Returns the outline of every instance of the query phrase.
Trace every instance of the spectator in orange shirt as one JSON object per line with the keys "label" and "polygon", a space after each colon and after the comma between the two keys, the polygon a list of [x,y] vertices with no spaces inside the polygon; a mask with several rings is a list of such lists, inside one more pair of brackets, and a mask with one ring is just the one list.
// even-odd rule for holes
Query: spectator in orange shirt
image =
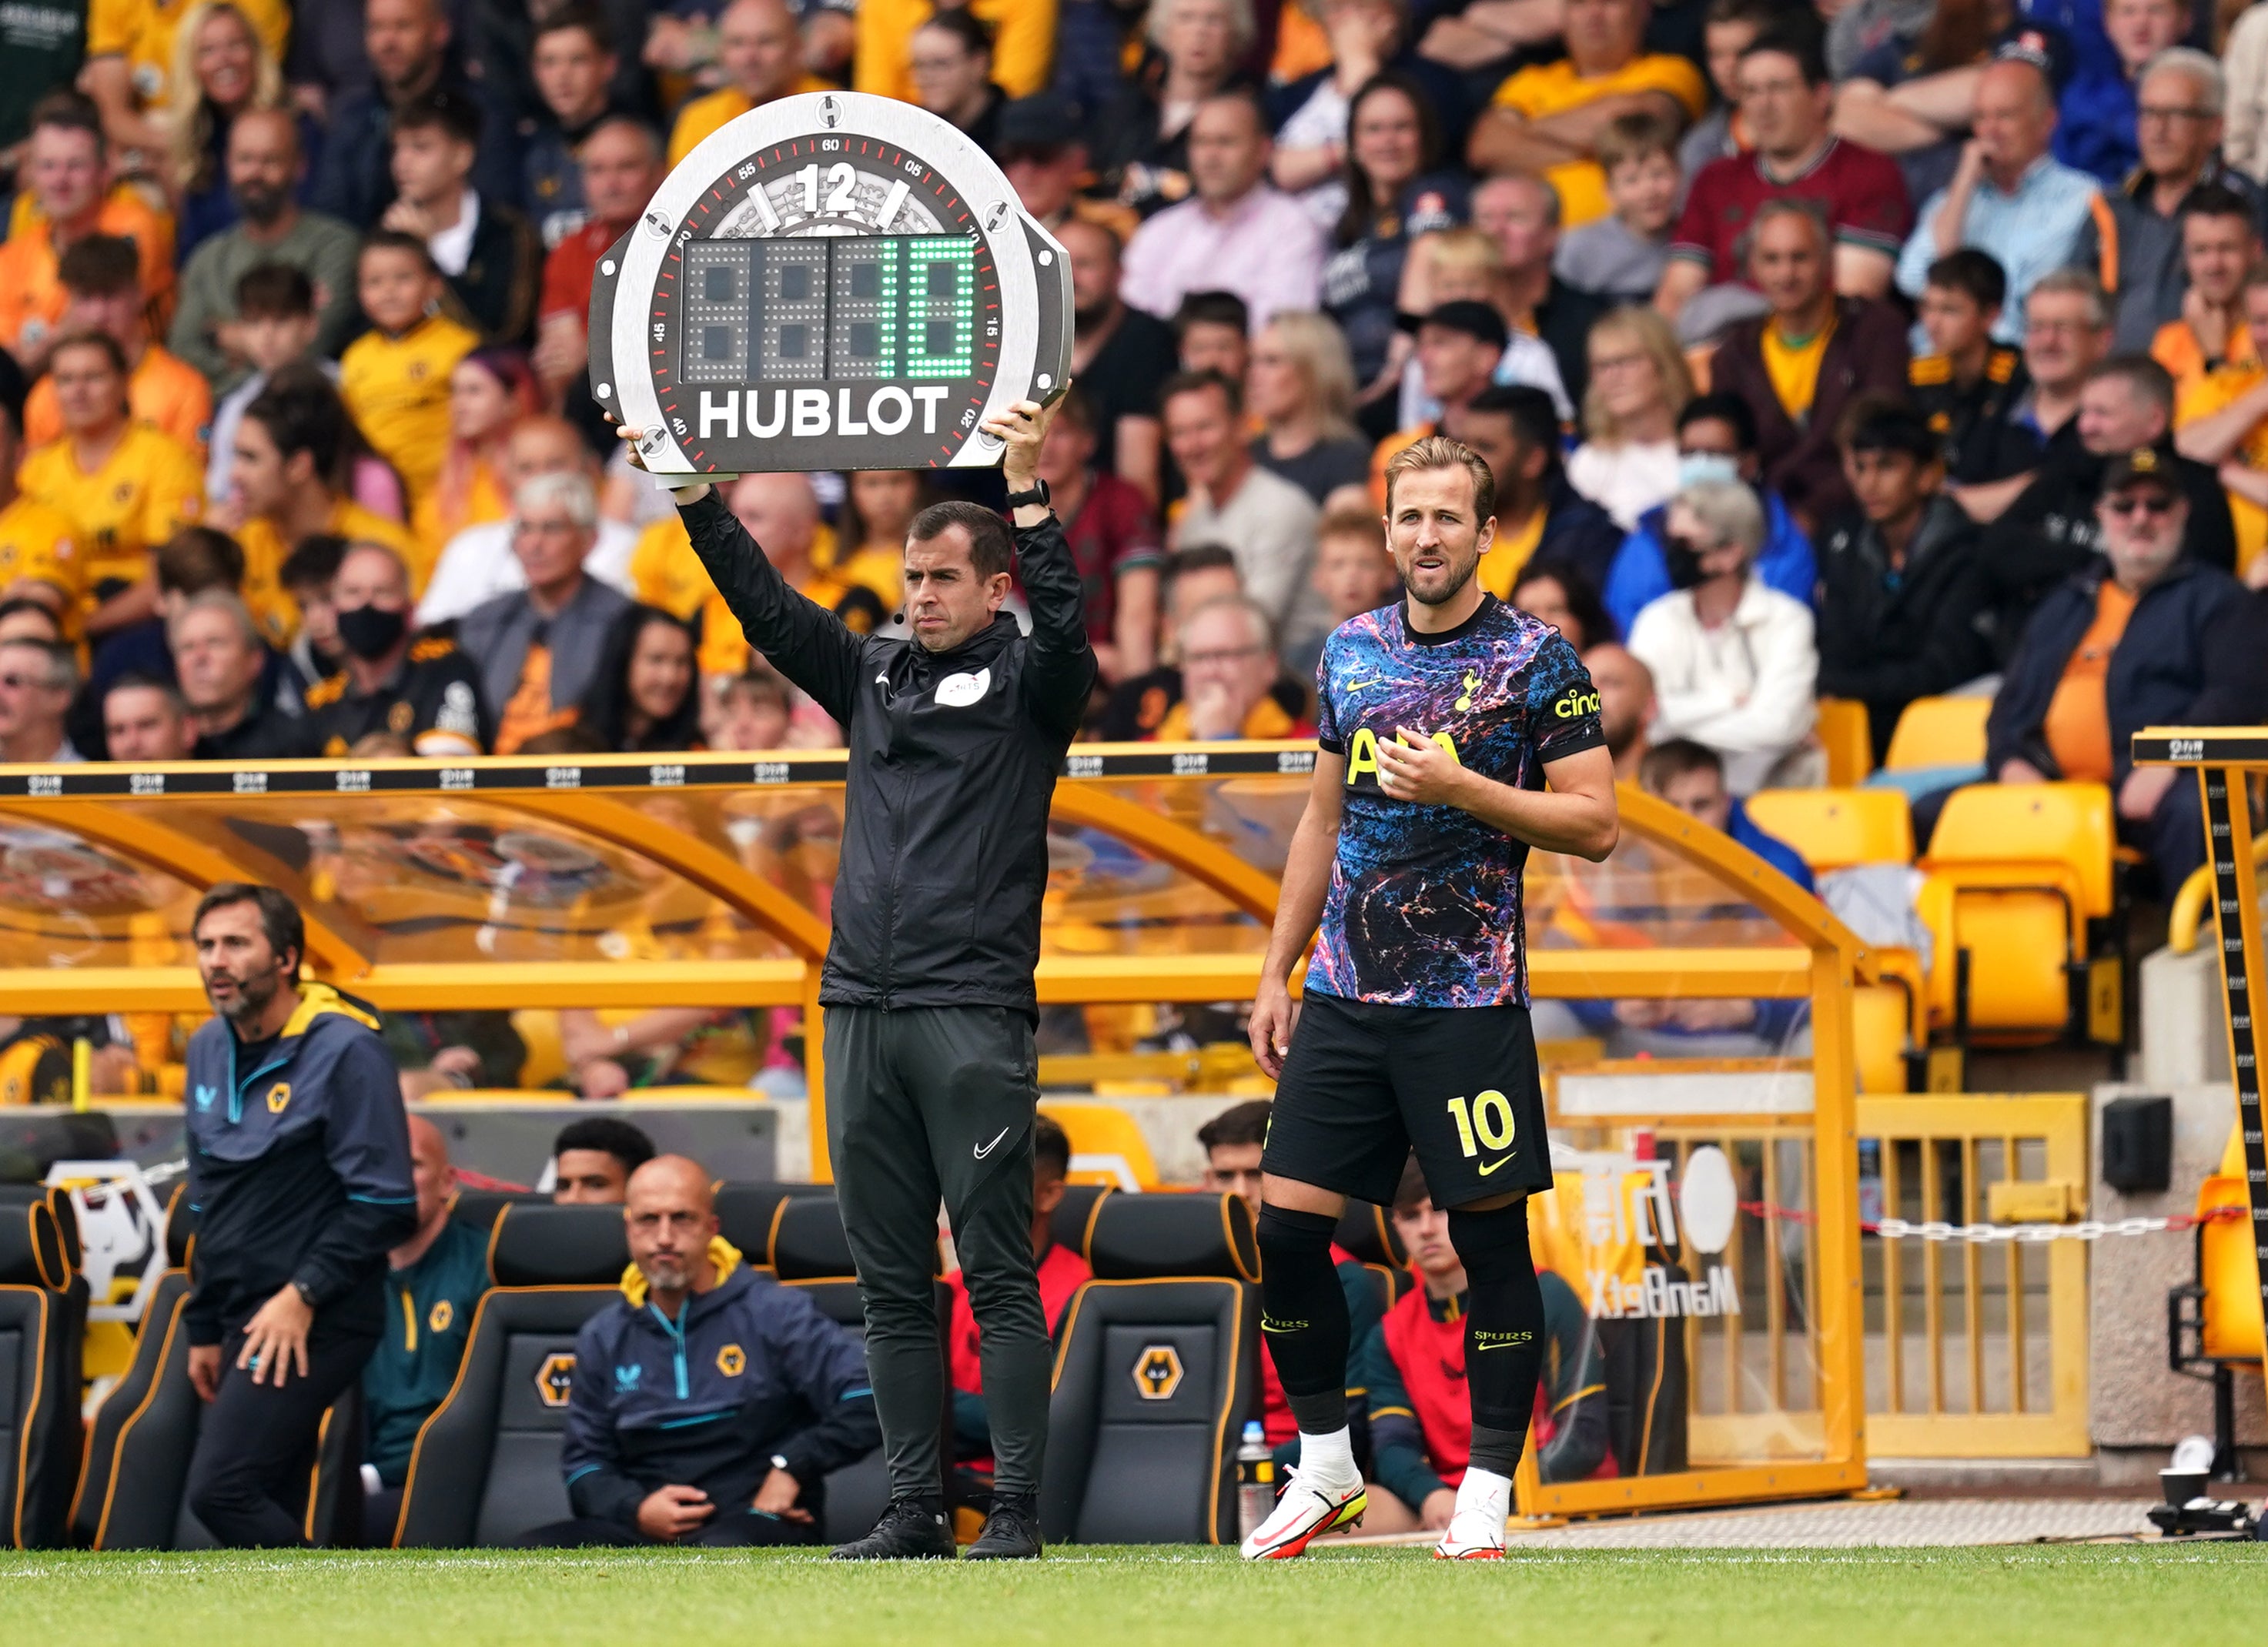
{"label": "spectator in orange shirt", "polygon": [[[57,276],[67,299],[61,323],[66,331],[102,332],[118,342],[129,364],[129,408],[135,422],[152,426],[202,456],[212,416],[211,393],[202,373],[151,339],[136,246],[123,237],[98,233],[77,241],[59,260]],[[52,379],[44,378],[32,391],[25,409],[25,436],[31,445],[43,445],[58,437],[64,430]]]}
{"label": "spectator in orange shirt", "polygon": [[9,349],[29,375],[42,371],[63,328],[61,323],[67,299],[57,272],[60,254],[76,242],[95,233],[120,234],[134,241],[140,261],[141,282],[156,319],[169,306],[173,286],[173,236],[169,221],[129,194],[112,195],[100,116],[92,101],[75,92],[56,92],[36,105],[19,180],[37,208],[29,224],[18,226],[0,246],[0,346]]}
{"label": "spectator in orange shirt", "polygon": [[805,70],[796,19],[783,0],[735,0],[718,16],[718,63],[726,82],[719,90],[687,103],[680,111],[668,143],[668,159],[673,165],[733,119],[786,95],[827,88]]}
{"label": "spectator in orange shirt", "polygon": [[[991,1489],[990,1431],[979,1329],[964,1273],[957,1268],[946,1283],[953,1294],[949,1333],[957,1502],[988,1504]],[[1064,1198],[1071,1151],[1066,1133],[1057,1122],[1043,1114],[1035,1117],[1032,1136],[1034,1188],[1031,1239],[1037,1261],[1041,1304],[1050,1335],[1057,1330],[1074,1293],[1093,1274],[1079,1253],[1054,1241],[1049,1220]]]}
{"label": "spectator in orange shirt", "polygon": [[2259,229],[2248,200],[2227,187],[2208,183],[2192,191],[2179,210],[2182,257],[2188,283],[2179,317],[2158,327],[2148,352],[2174,379],[2177,401],[2221,368],[2257,366],[2258,363],[2245,321],[2241,294],[2247,275],[2261,257]]}

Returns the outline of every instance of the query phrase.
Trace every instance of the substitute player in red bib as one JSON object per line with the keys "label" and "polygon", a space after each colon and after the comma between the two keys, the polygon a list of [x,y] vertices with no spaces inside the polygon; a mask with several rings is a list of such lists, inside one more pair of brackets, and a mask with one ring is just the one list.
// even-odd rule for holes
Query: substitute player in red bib
{"label": "substitute player in red bib", "polygon": [[[1328,640],[1319,668],[1318,757],[1308,803],[1293,837],[1251,1021],[1251,1047],[1278,1089],[1263,1169],[1263,1329],[1300,1432],[1300,1460],[1273,1511],[1241,1548],[1248,1559],[1293,1557],[1318,1533],[1359,1520],[1366,1501],[1347,1428],[1348,1311],[1330,1262],[1330,1239],[1347,1197],[1391,1203],[1413,1148],[1469,1278],[1466,1343],[1473,1423],[1470,1459],[1440,1556],[1500,1557],[1513,1472],[1524,1445],[1546,1341],[1543,1298],[1529,1254],[1524,1196],[1552,1184],[1528,1004],[1521,879],[1531,847],[1602,860],[1616,843],[1618,825],[1596,693],[1573,650],[1556,631],[1486,593],[1474,575],[1494,535],[1492,476],[1484,461],[1460,443],[1436,436],[1414,443],[1388,464],[1387,529],[1406,599],[1344,623]],[[1316,941],[1295,1033],[1287,974],[1312,937]]]}

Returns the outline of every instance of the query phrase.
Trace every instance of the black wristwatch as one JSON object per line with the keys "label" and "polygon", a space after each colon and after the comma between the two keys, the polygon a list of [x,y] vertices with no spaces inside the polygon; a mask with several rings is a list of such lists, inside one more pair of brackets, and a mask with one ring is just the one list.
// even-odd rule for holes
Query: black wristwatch
{"label": "black wristwatch", "polygon": [[1044,479],[1036,479],[1033,489],[1009,493],[1005,501],[1012,511],[1028,505],[1051,507],[1051,490]]}

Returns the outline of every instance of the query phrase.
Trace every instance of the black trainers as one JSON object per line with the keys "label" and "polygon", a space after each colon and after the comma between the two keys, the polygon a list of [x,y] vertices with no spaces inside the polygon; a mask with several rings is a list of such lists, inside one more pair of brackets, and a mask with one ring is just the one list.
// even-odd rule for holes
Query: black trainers
{"label": "black trainers", "polygon": [[1038,1560],[1043,1553],[1035,1500],[1028,1495],[997,1496],[980,1535],[966,1552],[966,1560]]}
{"label": "black trainers", "polygon": [[867,1536],[833,1549],[830,1559],[849,1561],[954,1559],[958,1548],[941,1499],[894,1499]]}

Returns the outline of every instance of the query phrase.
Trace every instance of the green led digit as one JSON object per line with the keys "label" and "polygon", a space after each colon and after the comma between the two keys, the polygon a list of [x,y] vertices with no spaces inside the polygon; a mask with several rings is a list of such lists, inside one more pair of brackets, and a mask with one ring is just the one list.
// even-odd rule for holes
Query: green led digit
{"label": "green led digit", "polygon": [[903,376],[915,379],[957,379],[974,375],[974,245],[963,237],[914,237],[905,241],[905,324],[902,334]]}
{"label": "green led digit", "polygon": [[902,330],[900,305],[902,288],[902,246],[899,241],[883,241],[880,263],[880,290],[878,312],[880,332],[880,362],[878,376],[887,378],[898,374],[896,370]]}

